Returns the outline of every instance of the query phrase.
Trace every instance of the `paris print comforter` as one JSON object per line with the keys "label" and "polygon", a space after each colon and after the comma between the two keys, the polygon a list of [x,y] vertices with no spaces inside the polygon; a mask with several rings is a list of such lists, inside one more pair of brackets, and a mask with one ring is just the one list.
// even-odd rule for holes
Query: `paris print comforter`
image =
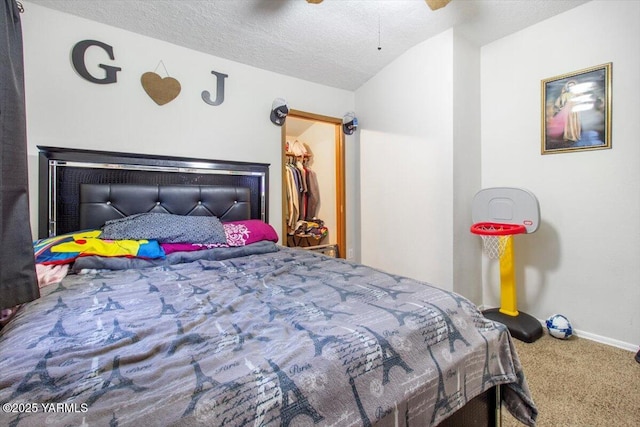
{"label": "paris print comforter", "polygon": [[24,306],[0,334],[0,424],[19,426],[70,425],[107,426],[371,426],[435,426],[474,397],[497,384],[504,384],[502,398],[508,410],[524,424],[534,425],[537,413],[507,329],[484,318],[473,304],[461,296],[424,283],[308,251],[283,248],[272,243],[272,250],[235,257],[199,257],[186,262],[120,270],[96,270],[67,276],[63,281],[43,289],[42,298]]}

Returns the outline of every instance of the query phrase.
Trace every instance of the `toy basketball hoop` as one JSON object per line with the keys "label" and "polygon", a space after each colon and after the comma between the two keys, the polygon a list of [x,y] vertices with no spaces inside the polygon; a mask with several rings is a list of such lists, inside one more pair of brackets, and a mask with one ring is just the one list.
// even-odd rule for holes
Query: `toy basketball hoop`
{"label": "toy basketball hoop", "polygon": [[514,224],[508,224],[485,222],[482,222],[472,225],[470,231],[474,234],[480,235],[483,241],[483,252],[491,259],[500,259],[504,254],[508,239],[513,235],[518,234],[526,233],[526,228],[524,225]]}
{"label": "toy basketball hoop", "polygon": [[517,300],[513,235],[534,233],[538,228],[540,223],[539,205],[536,196],[527,190],[519,188],[505,187],[495,187],[481,190],[474,197],[472,204],[472,225],[470,229],[471,233],[481,236],[483,240],[483,251],[490,259],[498,259],[500,264],[500,307],[483,310],[483,314],[486,318],[505,324],[513,337],[529,343],[539,339],[543,332],[540,322],[534,317],[517,309]]}

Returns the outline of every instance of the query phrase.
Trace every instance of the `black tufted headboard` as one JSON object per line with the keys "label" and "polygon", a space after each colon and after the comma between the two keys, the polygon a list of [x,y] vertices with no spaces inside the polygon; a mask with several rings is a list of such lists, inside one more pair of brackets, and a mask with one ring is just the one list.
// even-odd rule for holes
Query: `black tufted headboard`
{"label": "black tufted headboard", "polygon": [[80,184],[80,192],[79,225],[80,229],[98,229],[108,220],[121,218],[138,213],[152,212],[185,215],[215,216],[224,221],[251,219],[250,189],[245,187],[213,186],[146,185],[138,184]]}
{"label": "black tufted headboard", "polygon": [[[165,211],[176,214],[195,215],[215,215],[224,220],[247,219],[261,219],[268,223],[268,164],[212,160],[48,147],[39,147],[39,238],[62,234],[88,228],[101,227],[106,219],[112,219],[137,213]],[[82,209],[80,204],[81,193],[83,198]]]}

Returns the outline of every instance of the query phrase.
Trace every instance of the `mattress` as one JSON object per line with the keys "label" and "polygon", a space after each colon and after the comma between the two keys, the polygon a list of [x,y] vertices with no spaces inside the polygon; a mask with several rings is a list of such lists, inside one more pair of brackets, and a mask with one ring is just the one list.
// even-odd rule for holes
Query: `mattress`
{"label": "mattress", "polygon": [[23,426],[61,425],[232,426],[436,426],[475,397],[497,385],[503,385],[501,397],[506,408],[525,425],[534,425],[537,413],[509,333],[503,325],[486,319],[474,304],[462,296],[425,283],[311,251],[281,247],[271,242],[261,242],[241,248],[219,248],[178,255],[154,262],[115,258],[85,257],[63,281],[42,289],[43,297],[22,307],[14,319],[0,331],[0,424]]}

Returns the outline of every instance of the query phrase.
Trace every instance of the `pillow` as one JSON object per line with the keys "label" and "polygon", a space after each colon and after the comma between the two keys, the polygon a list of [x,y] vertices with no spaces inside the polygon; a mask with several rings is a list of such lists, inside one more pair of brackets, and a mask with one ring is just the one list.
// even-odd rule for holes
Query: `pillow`
{"label": "pillow", "polygon": [[225,222],[223,225],[225,231],[227,244],[230,246],[242,246],[265,240],[275,242],[279,241],[277,233],[273,227],[261,220],[254,219],[250,220]]}
{"label": "pillow", "polygon": [[160,245],[167,254],[184,251],[195,251],[215,248],[218,247],[234,247],[243,246],[261,241],[267,241],[278,242],[278,234],[272,226],[260,220],[252,220],[234,221],[222,223],[226,237],[226,244],[177,243],[160,243]]}
{"label": "pillow", "polygon": [[99,238],[101,230],[86,230],[77,232],[39,240],[34,243],[34,253],[36,260],[36,264],[65,264],[70,263],[80,256],[96,255],[108,257],[137,257],[151,259],[164,258],[165,254],[157,241],[141,240],[107,240]]}
{"label": "pillow", "polygon": [[155,240],[161,243],[181,243],[186,242],[193,243],[226,244],[226,238],[224,229],[219,219],[214,216],[188,216],[163,213],[154,213],[150,212],[133,215],[118,219],[107,221],[102,228],[101,238],[114,240],[127,239],[138,240],[142,239]]}

